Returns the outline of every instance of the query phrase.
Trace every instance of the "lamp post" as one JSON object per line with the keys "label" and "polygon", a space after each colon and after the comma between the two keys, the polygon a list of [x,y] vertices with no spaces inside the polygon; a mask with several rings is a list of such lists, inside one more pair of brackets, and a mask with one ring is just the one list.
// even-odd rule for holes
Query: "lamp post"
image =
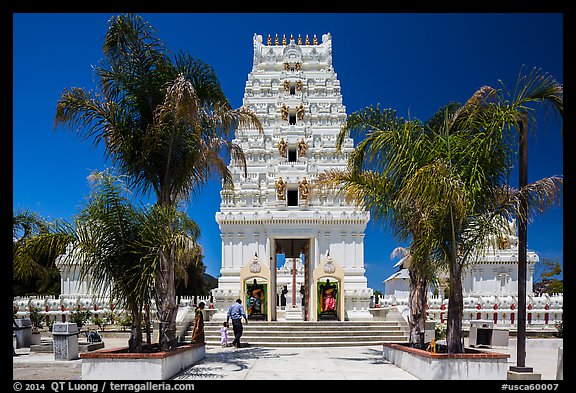
{"label": "lamp post", "polygon": [[517,334],[517,366],[511,366],[509,370],[517,372],[526,372],[531,373],[534,369],[525,366],[526,350],[526,286],[527,264],[527,218],[528,204],[526,196],[521,192],[527,184],[528,146],[528,136],[522,121],[518,121],[519,137],[519,191],[520,189],[519,204],[520,214],[518,218],[518,236],[519,246],[518,253],[518,311]]}

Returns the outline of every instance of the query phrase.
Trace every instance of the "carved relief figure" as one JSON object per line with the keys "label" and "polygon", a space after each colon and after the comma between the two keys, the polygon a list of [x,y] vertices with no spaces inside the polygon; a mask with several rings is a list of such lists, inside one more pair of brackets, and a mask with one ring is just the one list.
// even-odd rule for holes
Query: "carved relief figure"
{"label": "carved relief figure", "polygon": [[298,149],[299,157],[304,157],[306,153],[307,149],[307,144],[304,140],[303,138],[302,138],[298,145]]}
{"label": "carved relief figure", "polygon": [[286,158],[286,155],[288,144],[283,138],[278,142],[278,149],[280,154],[282,158]]}
{"label": "carved relief figure", "polygon": [[280,177],[278,181],[275,182],[277,196],[278,200],[285,200],[285,196],[286,184],[282,179],[282,177]]}
{"label": "carved relief figure", "polygon": [[304,114],[304,107],[302,103],[297,107],[297,116],[298,120],[303,120]]}
{"label": "carved relief figure", "polygon": [[287,106],[283,103],[281,109],[281,114],[282,120],[288,120],[288,113],[289,111]]}
{"label": "carved relief figure", "polygon": [[300,199],[308,199],[309,187],[309,185],[306,179],[306,177],[305,176],[301,182],[300,180],[299,187],[300,195]]}

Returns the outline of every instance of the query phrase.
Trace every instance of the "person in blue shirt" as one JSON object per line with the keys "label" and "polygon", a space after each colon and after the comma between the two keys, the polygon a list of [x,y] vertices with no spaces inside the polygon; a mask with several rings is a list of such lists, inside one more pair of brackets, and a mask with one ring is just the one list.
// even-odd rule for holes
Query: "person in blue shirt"
{"label": "person in blue shirt", "polygon": [[239,348],[241,347],[240,338],[243,332],[242,318],[244,318],[246,324],[248,322],[247,317],[243,307],[241,299],[237,299],[235,303],[229,308],[227,315],[227,323],[231,318],[234,335],[234,339],[232,343],[235,347]]}

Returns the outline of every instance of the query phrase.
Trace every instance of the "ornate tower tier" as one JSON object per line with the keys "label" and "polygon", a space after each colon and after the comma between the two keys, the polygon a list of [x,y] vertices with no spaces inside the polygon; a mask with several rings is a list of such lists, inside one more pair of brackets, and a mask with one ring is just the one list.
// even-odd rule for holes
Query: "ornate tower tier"
{"label": "ornate tower tier", "polygon": [[[247,176],[242,168],[232,163],[229,167],[233,175],[234,187],[221,189],[221,209],[216,215],[222,238],[222,263],[218,288],[212,291],[218,312],[215,318],[224,317],[228,307],[238,298],[242,299],[252,317],[270,320],[371,319],[368,309],[373,290],[367,287],[364,265],[364,233],[370,214],[333,194],[316,192],[312,186],[320,173],[332,169],[345,169],[349,155],[353,148],[353,139],[347,139],[341,152],[336,151],[336,137],[347,118],[339,81],[332,65],[332,39],[329,33],[322,36],[320,44],[316,36],[303,38],[269,37],[265,44],[261,35],[253,35],[253,70],[249,73],[242,104],[257,114],[264,129],[263,134],[256,129],[236,131],[234,141],[244,149],[247,162]],[[256,299],[251,292],[257,293],[260,298]]]}

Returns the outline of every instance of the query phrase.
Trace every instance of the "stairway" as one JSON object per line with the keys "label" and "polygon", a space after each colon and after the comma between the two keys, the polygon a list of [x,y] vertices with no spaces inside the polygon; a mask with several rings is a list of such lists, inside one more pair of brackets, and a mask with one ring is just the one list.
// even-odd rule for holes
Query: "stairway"
{"label": "stairway", "polygon": [[[241,342],[250,346],[263,347],[333,347],[379,345],[385,343],[408,343],[408,325],[403,321],[344,321],[300,322],[258,322],[254,321],[244,325]],[[220,329],[223,321],[206,321],[205,326],[205,337],[207,345],[220,346]],[[183,342],[190,342],[193,327],[191,324],[182,338]],[[230,322],[229,333],[229,343],[233,340],[234,336],[232,327]]]}

